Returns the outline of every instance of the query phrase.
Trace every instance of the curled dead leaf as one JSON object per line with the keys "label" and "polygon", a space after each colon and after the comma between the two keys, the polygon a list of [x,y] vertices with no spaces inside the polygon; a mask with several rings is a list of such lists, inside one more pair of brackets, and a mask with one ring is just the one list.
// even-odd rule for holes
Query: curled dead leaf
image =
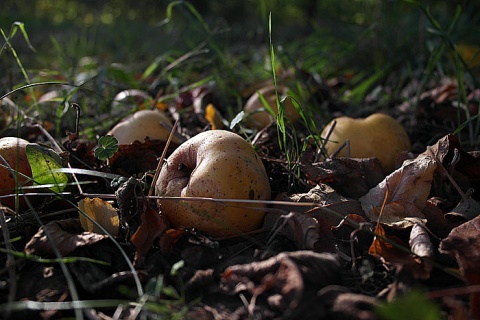
{"label": "curled dead leaf", "polygon": [[428,233],[425,227],[420,223],[415,223],[410,233],[410,237],[409,241],[410,249],[417,257],[424,258],[428,259],[416,259],[426,273],[420,275],[420,278],[428,279],[433,268],[434,250],[435,250]]}
{"label": "curled dead leaf", "polygon": [[[273,206],[274,209],[282,210],[287,213],[292,211],[297,212],[309,212],[313,217],[325,220],[328,225],[333,226],[338,225],[347,214],[354,214],[363,215],[363,211],[360,203],[356,200],[348,199],[337,193],[333,188],[326,184],[320,183],[306,193],[289,195],[282,193],[277,196],[275,200],[277,201],[292,202],[309,202],[319,204],[316,206],[310,206],[300,207],[293,204],[291,206],[287,204],[278,204]],[[328,212],[324,210],[322,212],[321,208],[329,208]],[[337,214],[330,213],[330,210],[336,212]]]}
{"label": "curled dead leaf", "polygon": [[[448,236],[440,242],[440,252],[449,254],[455,257],[462,273],[469,285],[480,285],[480,270],[478,267],[480,264],[480,239],[479,235],[480,229],[480,216],[477,217],[453,229]],[[472,318],[476,319],[480,319],[480,293],[476,292],[471,294],[470,298],[471,314]]]}
{"label": "curled dead leaf", "polygon": [[147,200],[144,200],[144,204],[143,211],[141,218],[141,223],[139,227],[136,231],[131,238],[131,242],[136,248],[135,258],[135,262],[137,263],[142,260],[145,255],[150,249],[154,242],[157,237],[161,234],[167,229],[167,225],[163,216],[148,204]]}
{"label": "curled dead leaf", "polygon": [[[302,250],[311,250],[317,252],[336,252],[332,231],[331,231],[330,227],[324,219],[313,217],[309,214],[294,212],[290,212],[289,214],[280,216],[277,222],[277,230],[274,229],[273,236],[280,232],[295,243],[297,249]],[[288,223],[281,223],[285,221]]]}
{"label": "curled dead leaf", "polygon": [[62,256],[66,256],[79,247],[93,244],[106,238],[106,235],[88,232],[83,232],[83,231],[78,219],[69,219],[65,220],[54,221],[47,224],[34,235],[26,245],[24,249],[25,253],[46,256],[55,256],[55,252],[54,247],[56,247]]}
{"label": "curled dead leaf", "polygon": [[411,217],[424,218],[422,211],[425,208],[430,191],[434,173],[437,166],[436,162],[428,155],[423,155],[413,160],[408,160],[404,162],[403,166],[392,173],[364,196],[359,199],[367,217],[374,221],[378,221],[381,207],[388,194],[381,218],[381,222],[391,227],[404,228],[411,227],[414,223],[404,218]]}
{"label": "curled dead leaf", "polygon": [[451,223],[450,221],[446,219],[444,212],[439,205],[436,198],[432,198],[427,201],[427,205],[422,212],[424,213],[426,220],[426,227],[438,238],[443,238],[447,237],[450,232],[456,225]]}
{"label": "curled dead leaf", "polygon": [[480,204],[475,200],[471,198],[468,198],[464,201],[460,201],[458,205],[453,209],[450,212],[446,213],[446,217],[457,217],[465,220],[466,221],[470,220],[476,217],[480,214]]}
{"label": "curled dead leaf", "polygon": [[305,290],[308,288],[318,290],[328,285],[337,284],[340,282],[340,266],[336,256],[332,254],[325,253],[321,254],[310,251],[297,251],[295,252],[281,253],[276,256],[264,261],[241,265],[237,265],[229,267],[222,273],[221,278],[223,290],[230,294],[245,292],[249,293],[252,297],[250,304],[249,309],[253,309],[257,297],[263,295],[266,299],[270,307],[278,312],[284,312],[293,313],[304,297]]}
{"label": "curled dead leaf", "polygon": [[302,169],[310,182],[317,184],[326,183],[336,190],[340,194],[349,198],[357,198],[366,194],[369,190],[380,182],[385,176],[382,168],[378,159],[374,158],[335,158],[333,159],[326,159],[325,161],[312,163],[307,158],[300,162]]}
{"label": "curled dead leaf", "polygon": [[[432,154],[438,161],[442,163],[444,170],[437,170],[435,180],[436,184],[435,194],[440,197],[457,201],[461,195],[465,201],[465,196],[460,193],[468,193],[470,189],[477,190],[480,188],[480,158],[478,152],[467,152],[463,149],[461,144],[456,136],[450,134],[438,140],[436,144],[428,148],[424,154]],[[473,193],[473,197],[476,201],[480,199],[480,193]],[[457,192],[452,192],[452,180],[456,184]]]}
{"label": "curled dead leaf", "polygon": [[[416,279],[429,279],[432,268],[431,264],[425,264],[422,259],[419,259],[410,254],[408,250],[409,246],[403,240],[396,236],[392,235],[388,235],[382,225],[378,224],[375,230],[376,237],[374,239],[369,249],[369,254],[377,257],[389,264],[394,265],[404,270],[408,270]],[[416,229],[411,237],[410,244],[414,246],[419,255],[430,255],[431,253],[428,248],[427,240],[425,239],[424,235],[420,229]],[[410,219],[414,225],[418,219]]]}
{"label": "curled dead leaf", "polygon": [[[99,225],[110,235],[115,236],[118,234],[120,223],[119,217],[115,208],[113,208],[112,204],[99,198],[86,198],[79,201],[78,206],[81,211],[79,215],[81,225],[85,231],[101,234],[105,234],[105,233],[98,225]],[[92,220],[95,221],[99,224],[96,225]],[[85,216],[91,217],[91,220]]]}
{"label": "curled dead leaf", "polygon": [[324,319],[345,319],[368,320],[372,320],[379,319],[374,310],[380,302],[376,298],[361,294],[353,293],[346,290],[346,288],[339,286],[327,286],[319,291],[317,294],[321,300],[325,302],[326,308],[329,312],[328,316]]}
{"label": "curled dead leaf", "polygon": [[376,256],[383,259],[388,262],[396,262],[399,258],[404,256],[404,253],[394,246],[392,243],[402,244],[402,242],[400,239],[392,237],[388,237],[384,229],[381,224],[378,224],[375,230],[376,237],[374,239],[368,251],[370,255]]}

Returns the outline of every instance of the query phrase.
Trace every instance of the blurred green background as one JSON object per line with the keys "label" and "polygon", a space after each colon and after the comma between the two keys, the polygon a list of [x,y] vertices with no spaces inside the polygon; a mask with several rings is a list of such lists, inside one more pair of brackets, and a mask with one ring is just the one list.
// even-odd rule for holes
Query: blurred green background
{"label": "blurred green background", "polygon": [[[477,44],[480,24],[480,4],[475,1],[428,1],[332,0],[322,1],[264,0],[222,1],[194,0],[190,2],[208,25],[216,42],[222,50],[228,50],[238,56],[255,57],[255,52],[268,44],[268,16],[271,11],[274,44],[287,49],[296,56],[292,57],[307,66],[327,73],[338,68],[374,68],[385,63],[392,64],[417,61],[425,57],[425,51],[436,37],[428,32],[429,22],[420,8],[427,8],[443,27],[448,28],[458,7],[463,13],[450,33],[451,41]],[[62,54],[64,58],[73,63],[82,57],[93,55],[107,60],[143,66],[149,63],[149,59],[171,50],[184,51],[195,48],[206,38],[205,30],[200,26],[196,18],[186,5],[179,4],[171,7],[171,16],[166,12],[173,1],[139,1],[117,0],[104,1],[86,0],[3,0],[0,15],[0,26],[6,34],[15,20],[24,23],[37,53],[24,62],[26,66],[46,66],[55,64],[55,54]],[[28,54],[24,41],[18,37],[12,42],[20,53]],[[168,17],[170,22],[164,23]]]}

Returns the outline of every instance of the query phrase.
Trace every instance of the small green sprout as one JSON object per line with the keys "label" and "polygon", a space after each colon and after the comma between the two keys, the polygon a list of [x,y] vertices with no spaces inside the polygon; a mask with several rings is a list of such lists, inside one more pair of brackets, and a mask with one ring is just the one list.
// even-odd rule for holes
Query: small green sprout
{"label": "small green sprout", "polygon": [[107,160],[113,156],[118,150],[119,148],[118,141],[114,136],[110,135],[106,135],[101,137],[98,142],[98,146],[96,147],[94,151],[94,155],[97,159],[102,160]]}

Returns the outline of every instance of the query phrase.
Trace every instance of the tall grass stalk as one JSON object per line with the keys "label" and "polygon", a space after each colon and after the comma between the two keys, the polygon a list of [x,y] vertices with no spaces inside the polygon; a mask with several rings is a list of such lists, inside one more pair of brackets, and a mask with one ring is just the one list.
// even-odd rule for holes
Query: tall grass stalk
{"label": "tall grass stalk", "polygon": [[[433,47],[428,60],[426,71],[417,92],[417,101],[426,84],[430,79],[435,69],[440,69],[442,58],[447,54],[453,61],[453,63],[458,90],[458,96],[456,104],[457,110],[458,127],[453,134],[459,134],[466,126],[468,130],[469,144],[473,146],[478,142],[478,137],[480,133],[480,120],[475,121],[479,114],[475,115],[469,114],[467,96],[465,85],[465,71],[469,76],[476,88],[480,87],[480,83],[477,77],[457,50],[454,42],[452,38],[452,34],[463,12],[461,7],[457,6],[452,20],[447,28],[442,27],[439,21],[433,16],[428,7],[416,1],[410,0],[406,0],[419,8],[432,26],[426,30],[440,39],[440,44]],[[463,123],[459,122],[463,112],[468,120]],[[458,139],[462,140],[460,134]]]}

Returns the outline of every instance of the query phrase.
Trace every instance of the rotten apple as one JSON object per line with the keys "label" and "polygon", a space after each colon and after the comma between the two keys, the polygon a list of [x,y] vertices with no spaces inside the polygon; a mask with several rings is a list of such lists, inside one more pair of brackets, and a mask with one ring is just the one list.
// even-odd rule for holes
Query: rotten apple
{"label": "rotten apple", "polygon": [[[321,135],[324,139],[330,130],[331,134],[325,144],[325,149],[328,155],[330,155],[338,150],[340,146],[349,140],[349,147],[345,147],[336,155],[340,157],[346,157],[349,148],[351,158],[365,158],[374,157],[378,158],[385,172],[390,173],[395,169],[396,161],[400,153],[410,149],[410,140],[408,135],[404,128],[399,122],[389,115],[381,113],[375,113],[365,118],[360,118],[356,119],[348,117],[339,117],[331,121],[323,130]],[[331,129],[335,120],[335,126]]]}
{"label": "rotten apple", "polygon": [[[251,145],[239,135],[225,130],[212,130],[198,134],[181,145],[171,154],[162,166],[156,185],[156,195],[166,197],[182,197],[182,199],[174,199],[162,198],[158,200],[163,212],[173,226],[195,228],[214,237],[219,237],[235,235],[251,231],[257,229],[262,222],[265,214],[265,205],[261,203],[225,202],[220,199],[269,200],[271,195],[269,180],[261,159]],[[188,197],[214,198],[215,200],[191,201]]]}

